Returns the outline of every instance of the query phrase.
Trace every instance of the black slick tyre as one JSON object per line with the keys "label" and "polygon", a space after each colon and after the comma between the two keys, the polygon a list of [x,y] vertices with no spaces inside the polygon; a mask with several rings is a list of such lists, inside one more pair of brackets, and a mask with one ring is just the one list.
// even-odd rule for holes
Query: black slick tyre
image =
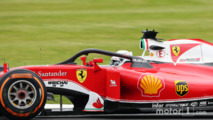
{"label": "black slick tyre", "polygon": [[10,71],[1,77],[0,82],[0,106],[1,110],[5,116],[11,119],[16,120],[28,120],[34,117],[40,113],[43,109],[46,102],[46,88],[43,81],[42,80],[38,75],[33,72],[29,70],[21,69],[17,69],[19,70],[14,70]]}

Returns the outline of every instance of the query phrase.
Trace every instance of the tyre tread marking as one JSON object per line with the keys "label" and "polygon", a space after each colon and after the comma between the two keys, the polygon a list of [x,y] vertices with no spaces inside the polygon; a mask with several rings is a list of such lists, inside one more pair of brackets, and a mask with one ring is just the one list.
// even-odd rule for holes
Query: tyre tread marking
{"label": "tyre tread marking", "polygon": [[9,76],[3,83],[0,90],[0,99],[1,103],[4,108],[6,107],[3,101],[3,95],[2,97],[3,89],[4,87],[7,82],[10,78]]}
{"label": "tyre tread marking", "polygon": [[42,94],[42,98],[40,103],[39,106],[37,106],[33,112],[34,113],[41,107],[44,100],[44,90],[42,85],[38,78],[37,79],[34,75],[33,77],[39,84],[41,88]]}
{"label": "tyre tread marking", "polygon": [[18,74],[13,74],[11,75],[12,79],[17,78],[32,78],[32,74],[26,73],[16,73]]}

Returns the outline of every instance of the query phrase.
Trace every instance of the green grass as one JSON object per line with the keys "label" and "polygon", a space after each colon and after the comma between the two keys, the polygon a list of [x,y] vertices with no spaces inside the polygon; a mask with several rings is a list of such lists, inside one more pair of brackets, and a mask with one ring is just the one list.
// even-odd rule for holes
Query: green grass
{"label": "green grass", "polygon": [[[55,101],[48,100],[47,103],[50,104],[59,104],[60,102],[60,96],[58,95],[54,95],[54,97]],[[61,103],[66,104],[72,104],[71,101],[64,96],[62,96],[62,98],[63,102]]]}
{"label": "green grass", "polygon": [[[161,33],[157,36],[160,38],[164,38],[165,40],[179,38],[200,38],[213,43],[212,35],[213,27],[213,1],[211,0],[100,0],[20,0],[0,0],[0,58],[5,58],[11,67],[26,65],[49,64],[54,64],[62,61],[70,57],[80,50],[88,48],[95,48],[113,51],[116,51],[122,49],[133,51],[134,55],[141,55],[141,51],[138,46],[141,35],[142,37],[141,31],[147,28],[151,29],[155,29]],[[109,59],[104,59],[105,63],[109,63]]]}

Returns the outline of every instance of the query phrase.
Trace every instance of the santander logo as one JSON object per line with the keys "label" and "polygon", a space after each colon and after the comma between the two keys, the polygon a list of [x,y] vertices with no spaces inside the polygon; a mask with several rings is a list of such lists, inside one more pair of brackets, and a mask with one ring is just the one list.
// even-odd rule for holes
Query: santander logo
{"label": "santander logo", "polygon": [[101,104],[99,97],[96,101],[96,102],[93,103],[93,107],[98,108],[102,108],[103,106],[102,102]]}

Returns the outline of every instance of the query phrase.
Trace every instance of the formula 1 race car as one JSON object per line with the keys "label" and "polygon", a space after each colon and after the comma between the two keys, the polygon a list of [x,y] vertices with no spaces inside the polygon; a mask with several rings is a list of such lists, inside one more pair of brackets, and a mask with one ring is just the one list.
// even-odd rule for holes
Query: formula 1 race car
{"label": "formula 1 race car", "polygon": [[[213,51],[213,44],[208,42],[201,39],[173,39],[166,41],[161,41],[161,39],[156,38],[156,36],[158,32],[154,31],[155,30],[151,31],[145,30],[147,31],[143,31],[144,34],[140,41],[140,48],[144,50],[142,54],[142,56],[144,59],[158,62],[167,62],[176,64],[179,63],[192,63],[194,64],[213,65],[213,57],[211,52],[209,51]],[[146,51],[149,51],[149,55],[147,56],[145,56]]]}
{"label": "formula 1 race car", "polygon": [[[54,65],[36,66],[26,66],[8,69],[6,64],[4,64],[4,71],[0,73],[0,108],[2,114],[11,119],[24,120],[33,118],[43,110],[47,97],[47,92],[66,96],[74,105],[74,111],[77,113],[87,112],[108,113],[114,113],[118,111],[127,110],[130,112],[134,110],[144,113],[169,114],[182,114],[182,112],[197,111],[195,110],[212,111],[213,109],[213,82],[212,67],[189,64],[177,64],[176,66],[172,63],[150,63],[143,59],[144,58],[95,49],[87,49],[81,51],[66,61]],[[118,66],[110,65],[101,66],[96,63],[103,63],[103,58],[96,58],[92,61],[86,62],[86,55],[92,54],[90,53],[102,54],[102,55],[119,57],[127,60]],[[79,56],[84,65],[77,65],[75,62]]]}

